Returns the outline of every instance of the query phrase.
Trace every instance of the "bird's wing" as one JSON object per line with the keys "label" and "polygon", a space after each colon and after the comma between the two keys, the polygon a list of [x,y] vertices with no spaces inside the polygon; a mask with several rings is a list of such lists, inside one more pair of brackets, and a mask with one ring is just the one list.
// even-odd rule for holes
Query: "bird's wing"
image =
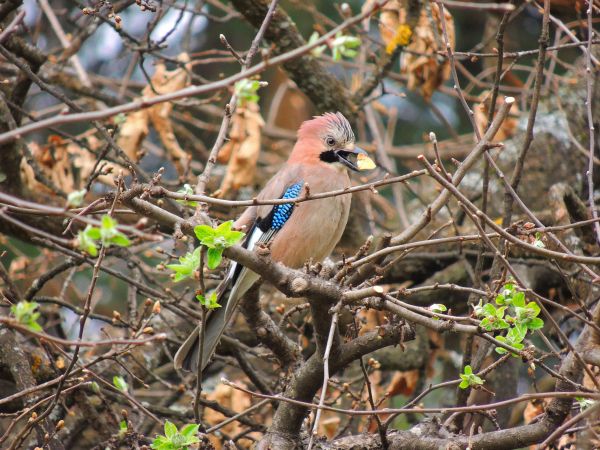
{"label": "bird's wing", "polygon": [[[224,331],[232,317],[241,298],[253,285],[259,279],[259,275],[232,260],[226,276],[217,289],[218,300],[221,307],[211,312],[207,318],[204,341],[204,346],[201,367],[205,368],[213,354]],[[257,245],[268,245],[283,227],[292,214],[294,207],[293,203],[255,207],[249,207],[236,223],[236,229],[246,225],[248,231],[242,246],[251,250]],[[283,177],[274,177],[257,198],[260,200],[276,198],[282,198],[286,199],[299,197],[305,182],[301,180],[286,181]],[[182,368],[193,371],[197,369],[198,359],[199,329],[196,329],[184,343],[175,356],[175,364],[177,368]]]}
{"label": "bird's wing", "polygon": [[[250,250],[254,249],[256,245],[268,245],[283,227],[292,214],[294,207],[293,202],[279,205],[273,205],[264,217],[257,216],[247,236],[244,246]],[[225,306],[226,310],[226,321],[233,315],[239,299],[249,290],[259,277],[255,273],[235,262],[232,262],[228,275],[232,281],[232,289]],[[295,198],[299,196],[305,183],[301,180],[286,186],[282,193],[279,193],[279,198],[286,199]],[[266,213],[265,208],[261,208],[261,212]]]}

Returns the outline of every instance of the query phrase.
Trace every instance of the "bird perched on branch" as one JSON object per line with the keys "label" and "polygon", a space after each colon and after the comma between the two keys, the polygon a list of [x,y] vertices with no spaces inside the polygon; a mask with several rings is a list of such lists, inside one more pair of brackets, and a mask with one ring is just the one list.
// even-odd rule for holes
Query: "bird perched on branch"
{"label": "bird perched on branch", "polygon": [[[250,250],[259,245],[269,245],[272,259],[292,268],[299,268],[308,260],[321,261],[330,254],[340,239],[347,223],[351,200],[350,193],[321,199],[311,200],[299,204],[263,205],[249,207],[234,224],[235,228],[246,231],[244,246]],[[310,188],[311,195],[350,187],[349,170],[358,171],[374,169],[375,165],[364,150],[355,145],[355,136],[347,119],[339,112],[325,114],[303,123],[298,132],[297,141],[287,162],[257,196],[258,200],[299,197]],[[259,279],[259,275],[232,261],[226,277],[218,288],[220,308],[211,312],[207,320],[203,346],[201,368],[206,367],[240,299]],[[175,356],[175,367],[187,370],[197,370],[199,362],[199,327],[186,340]]]}

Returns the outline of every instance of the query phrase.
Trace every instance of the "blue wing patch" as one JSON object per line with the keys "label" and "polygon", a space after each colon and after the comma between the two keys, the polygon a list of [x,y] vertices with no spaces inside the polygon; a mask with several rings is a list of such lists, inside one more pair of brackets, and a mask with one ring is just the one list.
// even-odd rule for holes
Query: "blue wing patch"
{"label": "blue wing patch", "polygon": [[[280,230],[292,214],[294,207],[294,203],[285,203],[287,204],[277,205],[273,208],[273,212],[271,224],[271,229],[276,230]],[[286,199],[294,198],[298,197],[305,182],[302,181],[289,186],[281,198]]]}

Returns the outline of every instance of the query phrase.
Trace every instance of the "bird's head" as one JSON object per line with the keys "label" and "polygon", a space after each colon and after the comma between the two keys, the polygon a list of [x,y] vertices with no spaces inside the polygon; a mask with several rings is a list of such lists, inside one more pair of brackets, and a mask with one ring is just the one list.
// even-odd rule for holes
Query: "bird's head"
{"label": "bird's head", "polygon": [[366,151],[355,145],[355,137],[349,122],[341,113],[327,113],[304,122],[298,132],[298,139],[290,157],[290,162],[299,162],[313,164],[330,164],[344,167],[356,171],[370,170],[376,167]]}

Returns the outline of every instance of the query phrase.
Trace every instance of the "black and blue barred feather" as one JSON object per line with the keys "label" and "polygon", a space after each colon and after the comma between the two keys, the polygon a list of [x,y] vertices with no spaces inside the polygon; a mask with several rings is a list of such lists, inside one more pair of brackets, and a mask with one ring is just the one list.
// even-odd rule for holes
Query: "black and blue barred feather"
{"label": "black and blue barred feather", "polygon": [[[292,214],[294,207],[293,202],[280,205],[275,205],[268,216],[257,221],[257,226],[263,233],[279,231],[285,224]],[[281,197],[283,199],[289,199],[298,197],[304,185],[304,181],[300,181],[289,186],[285,191]],[[269,233],[269,239],[273,233]]]}
{"label": "black and blue barred feather", "polygon": [[[280,205],[276,205],[273,210],[273,216],[271,224],[271,229],[276,230],[280,230],[287,221],[291,215],[294,208],[294,203],[287,203]],[[285,192],[282,197],[282,199],[287,199],[294,198],[298,197],[303,186],[304,182],[299,182],[290,186]]]}

